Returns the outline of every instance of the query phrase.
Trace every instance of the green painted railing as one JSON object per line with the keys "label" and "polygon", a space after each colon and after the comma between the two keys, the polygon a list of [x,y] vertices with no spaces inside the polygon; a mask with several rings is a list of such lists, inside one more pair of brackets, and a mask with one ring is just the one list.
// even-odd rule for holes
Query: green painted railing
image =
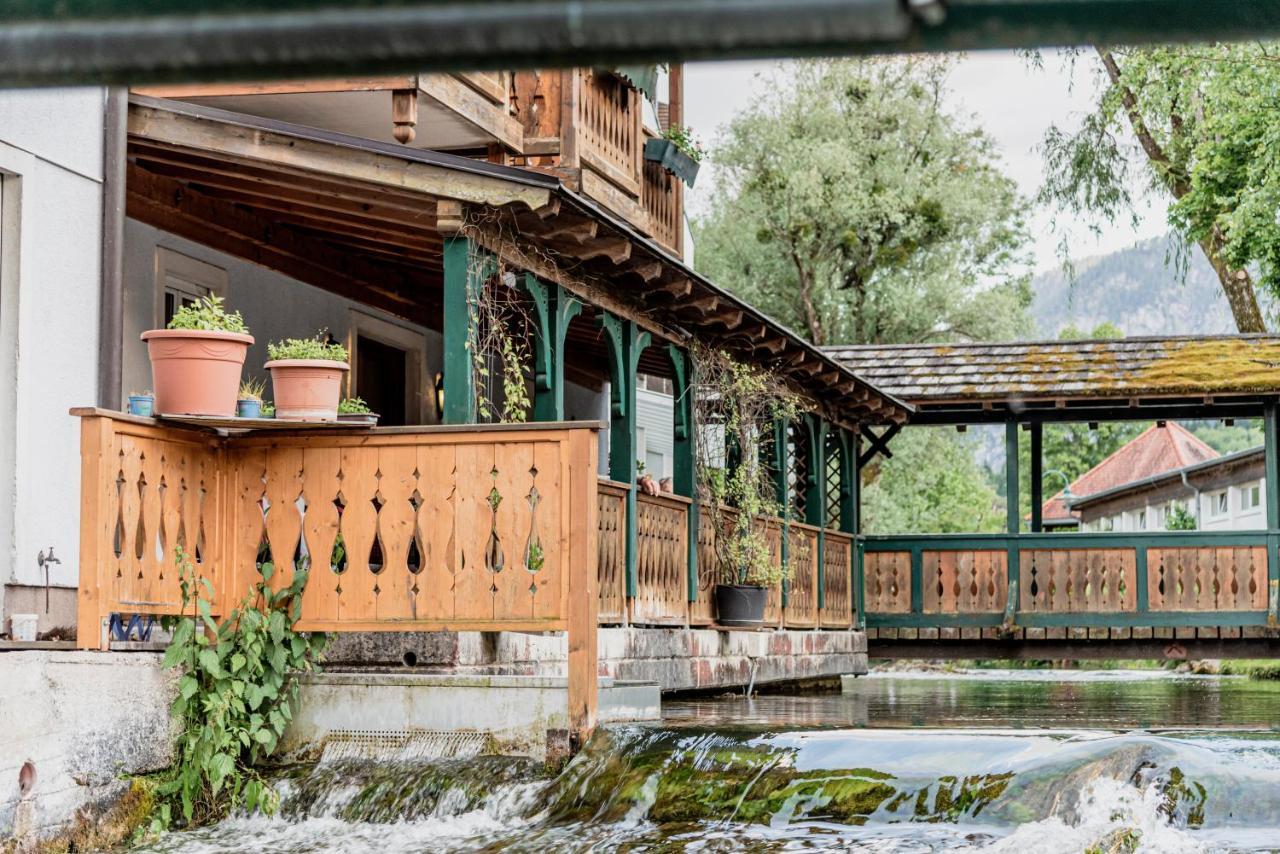
{"label": "green painted railing", "polygon": [[858,538],[856,577],[860,582],[867,626],[888,628],[999,627],[1007,632],[1036,627],[1223,627],[1276,625],[1280,531],[1193,532],[872,536]]}

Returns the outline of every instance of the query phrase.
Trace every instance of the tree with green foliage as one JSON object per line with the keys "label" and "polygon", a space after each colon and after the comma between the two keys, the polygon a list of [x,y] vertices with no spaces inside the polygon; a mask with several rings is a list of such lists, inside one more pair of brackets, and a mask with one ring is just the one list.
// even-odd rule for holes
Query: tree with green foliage
{"label": "tree with green foliage", "polygon": [[1005,518],[1004,503],[992,485],[987,474],[975,460],[972,449],[959,440],[955,432],[945,428],[907,427],[892,443],[892,457],[873,464],[868,471],[862,495],[864,532],[881,534],[995,532],[1003,530]]}
{"label": "tree with green foliage", "polygon": [[820,344],[1009,339],[1025,331],[1030,293],[1025,271],[1027,236],[1021,200],[1011,179],[1001,173],[992,140],[970,120],[948,112],[943,106],[949,61],[939,58],[810,60],[796,64],[793,78],[776,77],[761,99],[734,119],[711,156],[720,177],[706,216],[694,224],[699,269]]}
{"label": "tree with green foliage", "polygon": [[1140,48],[1097,47],[1097,70],[1102,84],[1097,105],[1077,130],[1049,129],[1043,144],[1046,180],[1040,197],[1076,214],[1098,214],[1109,221],[1136,215],[1129,187],[1136,171],[1144,172],[1151,187],[1169,198],[1168,220],[1185,242],[1198,245],[1214,268],[1240,332],[1266,332],[1251,272],[1256,269],[1262,289],[1280,296],[1280,134],[1280,47],[1272,43],[1239,43]]}

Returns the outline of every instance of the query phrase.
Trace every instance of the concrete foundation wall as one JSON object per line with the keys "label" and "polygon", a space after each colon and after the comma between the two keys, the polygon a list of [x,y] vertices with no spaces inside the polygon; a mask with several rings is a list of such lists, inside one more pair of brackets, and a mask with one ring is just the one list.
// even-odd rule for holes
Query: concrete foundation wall
{"label": "concrete foundation wall", "polygon": [[[29,652],[0,652],[0,847],[8,837],[30,838],[48,835],[69,823],[81,807],[113,799],[125,789],[124,775],[155,771],[170,764],[172,733],[168,713],[176,680],[160,666],[160,655],[149,653]],[[23,794],[18,781],[27,763],[34,772],[34,784]]]}

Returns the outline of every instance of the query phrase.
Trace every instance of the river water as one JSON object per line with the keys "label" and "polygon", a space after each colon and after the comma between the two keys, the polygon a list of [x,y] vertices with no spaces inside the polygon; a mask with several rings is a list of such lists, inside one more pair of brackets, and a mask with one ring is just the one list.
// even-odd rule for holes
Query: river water
{"label": "river water", "polygon": [[955,673],[889,673],[860,678],[843,694],[738,696],[668,702],[662,724],[605,728],[559,775],[548,779],[532,762],[487,757],[451,762],[367,766],[342,761],[289,769],[281,774],[282,811],[275,818],[238,817],[199,831],[169,835],[148,850],[169,852],[506,851],[763,851],[1000,852],[1007,854],[1066,854],[1070,852],[1280,852],[1280,728],[1280,683],[1146,671],[982,671]]}

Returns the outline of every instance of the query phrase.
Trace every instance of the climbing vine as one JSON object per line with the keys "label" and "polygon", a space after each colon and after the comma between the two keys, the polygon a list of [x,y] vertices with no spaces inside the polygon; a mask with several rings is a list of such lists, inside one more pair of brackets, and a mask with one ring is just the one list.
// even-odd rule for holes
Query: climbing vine
{"label": "climbing vine", "polygon": [[296,632],[292,627],[300,615],[302,594],[308,575],[301,567],[289,585],[276,591],[269,586],[275,567],[265,562],[251,594],[219,623],[212,616],[213,589],[208,579],[198,575],[190,556],[179,545],[175,557],[179,573],[184,615],[165,620],[173,635],[164,657],[164,665],[179,670],[177,693],[170,711],[180,723],[172,767],[155,789],[157,797],[151,831],[204,824],[222,818],[239,807],[273,814],[278,799],[256,769],[257,763],[274,752],[293,713],[297,690],[296,673],[313,669],[326,643],[326,635]]}
{"label": "climbing vine", "polygon": [[469,294],[470,324],[468,342],[474,379],[477,413],[480,421],[510,423],[527,421],[532,408],[530,389],[532,359],[528,342],[532,339],[533,321],[528,309],[526,296],[519,286],[517,275],[492,254],[473,250],[468,257],[468,278],[479,283]]}
{"label": "climbing vine", "polygon": [[765,528],[758,517],[779,517],[784,510],[777,499],[775,479],[762,449],[768,445],[776,420],[797,416],[798,397],[776,377],[765,370],[741,364],[722,351],[695,343],[690,350],[698,385],[694,400],[696,478],[700,499],[712,506],[729,506],[738,512],[711,514],[715,531],[714,545],[720,578],[730,583],[773,586],[791,576],[792,565],[801,557],[793,554],[786,564],[776,561]]}

